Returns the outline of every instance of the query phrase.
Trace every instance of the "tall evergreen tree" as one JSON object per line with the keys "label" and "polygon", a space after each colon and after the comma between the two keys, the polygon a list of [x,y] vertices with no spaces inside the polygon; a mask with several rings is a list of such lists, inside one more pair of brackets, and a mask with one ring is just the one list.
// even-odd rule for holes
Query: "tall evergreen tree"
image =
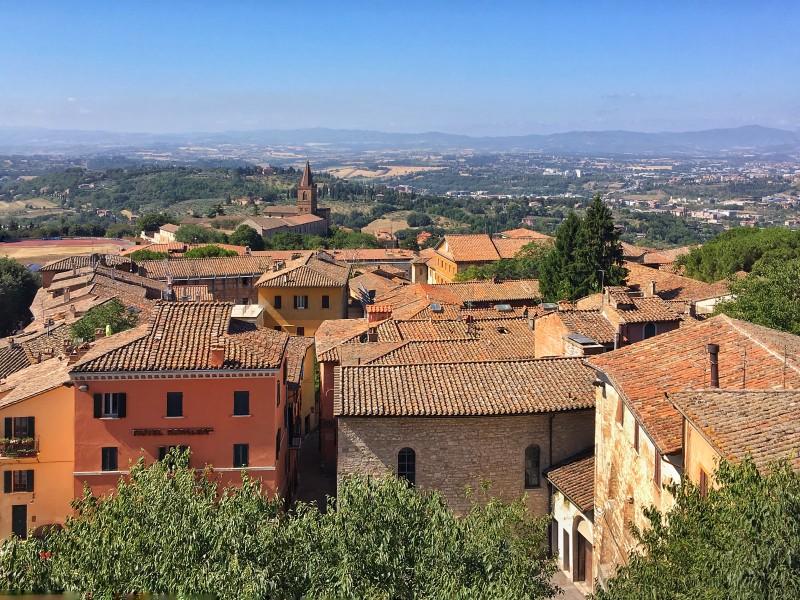
{"label": "tall evergreen tree", "polygon": [[598,193],[593,199],[582,221],[576,258],[579,282],[575,298],[601,291],[601,285],[624,285],[628,272],[623,266],[623,251],[619,240],[620,232],[615,228],[611,210],[603,202],[601,197]]}
{"label": "tall evergreen tree", "polygon": [[553,249],[542,261],[540,272],[540,291],[544,300],[549,301],[557,301],[563,299],[572,299],[578,297],[579,273],[577,266],[576,259],[582,223],[577,214],[571,211],[558,227],[555,233],[555,244]]}

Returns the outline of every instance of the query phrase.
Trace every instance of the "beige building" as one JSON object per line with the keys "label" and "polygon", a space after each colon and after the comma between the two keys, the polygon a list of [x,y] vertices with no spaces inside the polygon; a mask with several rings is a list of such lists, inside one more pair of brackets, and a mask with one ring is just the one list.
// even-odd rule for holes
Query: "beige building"
{"label": "beige building", "polygon": [[453,510],[466,513],[472,500],[465,495],[465,489],[473,490],[475,501],[483,499],[482,483],[489,482],[488,495],[509,501],[524,496],[534,515],[550,514],[550,494],[541,472],[570,456],[592,447],[594,435],[594,412],[593,373],[580,359],[552,359],[542,360],[337,367],[335,376],[334,413],[339,422],[337,474],[340,478],[355,473],[379,476],[395,472],[423,490],[439,490]]}

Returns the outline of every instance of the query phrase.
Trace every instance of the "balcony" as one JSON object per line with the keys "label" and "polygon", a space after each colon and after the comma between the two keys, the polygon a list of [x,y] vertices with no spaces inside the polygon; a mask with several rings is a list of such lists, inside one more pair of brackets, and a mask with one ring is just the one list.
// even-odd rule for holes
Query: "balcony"
{"label": "balcony", "polygon": [[39,452],[39,438],[0,438],[0,458],[23,458],[36,457]]}

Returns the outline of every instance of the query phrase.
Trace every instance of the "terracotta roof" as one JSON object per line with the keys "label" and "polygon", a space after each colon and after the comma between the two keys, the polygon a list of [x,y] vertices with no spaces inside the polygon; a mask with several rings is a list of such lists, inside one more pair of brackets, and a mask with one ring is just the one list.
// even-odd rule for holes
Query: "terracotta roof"
{"label": "terracotta roof", "polygon": [[345,366],[335,368],[334,413],[338,417],[357,416],[474,416],[528,414],[594,408],[593,372],[579,359],[560,358],[524,361],[452,363],[382,366]]}
{"label": "terracotta roof", "polygon": [[599,344],[612,344],[617,330],[602,314],[599,310],[570,310],[554,312],[543,316],[556,315],[550,318],[559,318],[570,333],[578,334],[586,336],[592,339]]}
{"label": "terracotta roof", "polygon": [[22,345],[16,343],[12,346],[6,342],[0,349],[0,379],[7,377],[12,374],[25,368],[30,365],[29,358]]}
{"label": "terracotta roof", "polygon": [[575,505],[582,513],[588,513],[594,509],[594,475],[595,463],[593,450],[572,457],[544,472],[545,477]]}
{"label": "terracotta roof", "polygon": [[628,271],[627,284],[634,290],[644,291],[649,288],[651,281],[656,281],[656,295],[666,300],[673,300],[677,299],[697,301],[727,295],[727,281],[715,284],[710,284],[679,275],[629,262],[625,262],[624,266]]}
{"label": "terracotta roof", "polygon": [[74,256],[49,262],[41,267],[39,271],[63,271],[82,268],[91,267],[102,261],[107,265],[114,265],[130,263],[130,258],[114,255],[93,254],[84,256]]}
{"label": "terracotta roof", "polygon": [[69,382],[69,362],[61,358],[53,358],[37,364],[33,364],[11,375],[0,383],[0,408],[4,408],[63,385]]}
{"label": "terracotta roof", "polygon": [[287,343],[286,352],[287,370],[286,379],[288,383],[300,384],[302,379],[304,362],[307,351],[314,345],[314,339],[309,337],[295,336],[291,336]]}
{"label": "terracotta roof", "polygon": [[480,262],[493,262],[501,258],[490,236],[486,234],[474,234],[458,235],[448,234],[436,245],[436,251],[457,263]]}
{"label": "terracotta roof", "polygon": [[172,254],[183,254],[194,245],[181,242],[169,242],[167,243],[157,243],[138,245],[125,249],[120,252],[120,256],[125,256],[141,250],[148,250],[154,252],[162,252]]}
{"label": "terracotta roof", "polygon": [[271,261],[269,257],[261,256],[237,256],[235,257],[226,257],[191,259],[180,258],[174,259],[141,261],[137,263],[140,274],[151,279],[166,280],[169,274],[176,279],[203,278],[211,278],[217,276],[257,276],[267,271],[271,266]]}
{"label": "terracotta roof", "polygon": [[[158,302],[146,331],[137,333],[131,342],[94,356],[85,357],[74,365],[73,372],[95,372],[238,369],[255,370],[276,368],[280,365],[289,336],[285,333],[243,324],[230,319],[232,305],[228,303],[182,302]],[[213,366],[211,358],[212,348],[216,343],[224,347],[224,361],[221,367]]]}
{"label": "terracotta roof", "polygon": [[173,287],[176,301],[200,301],[209,302],[214,300],[213,295],[206,285],[177,285]]}
{"label": "terracotta roof", "polygon": [[363,261],[372,262],[395,262],[399,261],[410,262],[417,257],[412,251],[404,249],[336,249],[328,251],[335,259],[346,262],[356,264]]}
{"label": "terracotta roof", "polygon": [[399,287],[399,284],[391,280],[371,272],[367,272],[354,277],[349,280],[348,284],[351,296],[356,297],[360,297],[360,286],[362,286],[367,290],[375,290],[376,296],[388,293]]}
{"label": "terracotta roof", "polygon": [[710,389],[702,391],[678,393],[671,397],[673,404],[726,459],[740,460],[750,453],[758,469],[766,468],[772,462],[785,458],[791,458],[794,469],[800,469],[800,390],[728,390]]}
{"label": "terracotta roof", "polygon": [[534,242],[539,242],[542,240],[536,239],[514,238],[503,239],[505,238],[494,238],[492,241],[494,244],[500,257],[504,259],[509,259],[513,258],[526,246]]}
{"label": "terracotta roof", "polygon": [[180,226],[178,225],[168,223],[163,225],[158,228],[162,231],[165,231],[169,233],[176,233],[180,228]]}
{"label": "terracotta roof", "polygon": [[370,325],[366,319],[338,319],[323,321],[317,329],[314,336],[317,356],[319,361],[326,360],[338,360],[338,355],[334,351],[336,347],[346,342],[354,339],[368,331]]}
{"label": "terracotta roof", "polygon": [[620,304],[616,306],[609,304],[602,306],[602,311],[611,312],[615,314],[616,319],[623,323],[667,322],[679,320],[681,317],[670,304],[658,297],[651,297],[643,298],[629,295],[625,293],[611,293],[612,298]]}
{"label": "terracotta roof", "polygon": [[459,309],[459,316],[462,318],[469,316],[477,320],[489,320],[515,318],[523,318],[536,311],[536,307],[511,307],[510,311],[506,310],[500,311],[494,306],[486,308],[476,308],[468,309],[463,307]]}
{"label": "terracotta roof", "polygon": [[517,228],[515,229],[501,232],[501,236],[505,238],[514,238],[518,239],[521,238],[530,240],[535,239],[544,240],[553,239],[551,236],[528,229],[524,228]]}
{"label": "terracotta roof", "polygon": [[648,251],[652,250],[651,248],[643,247],[622,241],[620,242],[623,252],[624,258],[642,258]]}
{"label": "terracotta roof", "polygon": [[452,283],[429,286],[425,289],[437,288],[442,289],[456,296],[463,302],[509,302],[528,301],[532,304],[540,298],[539,283],[537,279],[521,279],[519,280],[507,280],[496,282],[489,280]]}
{"label": "terracotta roof", "polygon": [[575,308],[579,310],[600,309],[603,304],[603,294],[599,292],[598,293],[592,294],[576,300],[575,304]]}
{"label": "terracotta roof", "polygon": [[351,268],[350,265],[344,264],[331,260],[320,258],[310,255],[296,260],[287,262],[285,268],[275,271],[266,272],[256,283],[256,287],[338,287],[347,285]]}
{"label": "terracotta roof", "polygon": [[[533,345],[523,343],[517,338],[504,340],[499,335],[477,339],[410,341],[398,345],[394,342],[386,343],[397,346],[393,348],[387,348],[386,352],[374,358],[362,359],[362,364],[394,365],[401,364],[428,364],[440,362],[472,362],[525,359],[534,359]],[[369,344],[359,344],[359,347],[371,345]]]}
{"label": "terracotta roof", "polygon": [[686,326],[611,352],[589,358],[589,362],[608,377],[614,387],[622,396],[659,449],[666,454],[678,453],[682,444],[682,419],[665,394],[707,388],[709,383],[708,343],[719,343],[719,378],[721,387],[763,389],[800,388],[800,337],[755,325],[721,315],[701,322],[688,321]]}
{"label": "terracotta roof", "polygon": [[429,261],[434,257],[436,253],[433,248],[425,248],[419,252],[419,256],[418,256],[412,260],[412,264],[425,264]]}

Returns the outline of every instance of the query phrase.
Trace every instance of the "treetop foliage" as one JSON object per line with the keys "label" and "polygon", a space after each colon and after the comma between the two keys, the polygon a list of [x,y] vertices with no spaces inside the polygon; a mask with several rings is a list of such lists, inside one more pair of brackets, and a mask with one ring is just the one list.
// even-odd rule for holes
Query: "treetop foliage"
{"label": "treetop foliage", "polygon": [[793,231],[780,227],[758,228],[739,227],[730,229],[714,238],[700,247],[694,249],[679,261],[685,268],[685,275],[708,282],[718,281],[741,271],[750,272],[758,262],[778,262],[800,258],[800,231]]}
{"label": "treetop foliage", "polygon": [[438,493],[420,493],[396,477],[348,479],[341,483],[335,509],[323,514],[313,505],[299,504],[293,512],[283,512],[279,498],[267,499],[258,482],[243,474],[241,486],[220,486],[211,467],[198,475],[189,465],[189,454],[174,450],[166,460],[146,466],[142,458],[130,468],[130,478],[121,478],[114,494],[97,499],[88,489],[74,502],[75,516],[68,518],[63,530],[51,532],[46,539],[8,540],[0,550],[0,588],[12,591],[73,591],[100,599],[138,592],[229,598],[324,598],[343,597],[388,598],[551,598],[559,591],[550,582],[556,563],[542,553],[547,519],[532,518],[521,500],[508,505],[494,499],[474,506],[468,515],[454,516]]}
{"label": "treetop foliage", "polygon": [[229,257],[238,256],[237,251],[222,248],[216,245],[211,244],[190,249],[184,254],[184,258],[190,259],[224,257]]}
{"label": "treetop foliage", "polygon": [[92,308],[79,320],[70,326],[70,335],[72,339],[81,339],[85,341],[94,341],[96,328],[106,331],[109,326],[112,334],[132,328],[138,323],[138,314],[128,310],[118,298],[114,297],[108,301]]}
{"label": "treetop foliage", "polygon": [[664,515],[652,507],[644,511],[649,523],[644,530],[633,529],[634,537],[641,547],[631,552],[629,560],[608,583],[607,590],[597,592],[596,600],[631,600],[718,599],[787,600],[800,598],[800,535],[800,476],[787,460],[774,464],[765,472],[759,472],[751,459],[737,463],[721,462],[714,478],[715,484],[704,497],[698,487],[686,482],[669,490],[676,497],[676,505]]}
{"label": "treetop foliage", "polygon": [[4,308],[0,312],[0,337],[8,336],[19,328],[28,324],[33,319],[29,308],[35,297],[41,282],[40,275],[31,271],[24,266],[12,259],[5,257],[0,257],[0,306]]}

